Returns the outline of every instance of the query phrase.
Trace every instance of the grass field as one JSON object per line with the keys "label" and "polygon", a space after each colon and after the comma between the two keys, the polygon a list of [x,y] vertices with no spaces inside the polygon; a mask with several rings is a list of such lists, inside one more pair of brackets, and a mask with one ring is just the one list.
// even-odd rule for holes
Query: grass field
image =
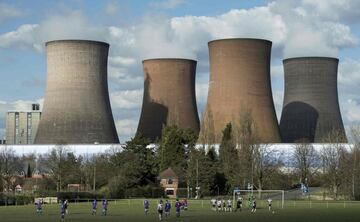
{"label": "grass field", "polygon": [[[259,207],[255,214],[251,214],[249,209],[245,209],[241,212],[215,212],[210,209],[209,201],[191,201],[189,204],[189,210],[182,213],[180,218],[176,218],[172,208],[172,215],[164,221],[194,221],[207,222],[244,221],[248,222],[257,221],[292,222],[296,221],[307,222],[318,222],[322,221],[331,222],[335,221],[348,222],[360,222],[360,203],[352,202],[335,202],[328,203],[324,202],[292,201],[286,201],[284,210],[279,208],[280,204],[277,202],[274,207],[275,213],[269,212],[266,208],[266,202],[258,203]],[[150,214],[146,216],[143,213],[142,200],[121,200],[123,201],[110,202],[109,207],[108,216],[100,216],[101,209],[98,209],[98,216],[91,216],[91,203],[70,203],[69,210],[69,215],[66,216],[65,221],[136,221],[158,221],[157,215],[155,209],[157,200],[150,200]],[[59,205],[54,204],[52,205],[44,205],[44,210],[43,215],[36,215],[34,205],[0,207],[0,221],[25,221],[50,222],[61,221],[59,211]]]}

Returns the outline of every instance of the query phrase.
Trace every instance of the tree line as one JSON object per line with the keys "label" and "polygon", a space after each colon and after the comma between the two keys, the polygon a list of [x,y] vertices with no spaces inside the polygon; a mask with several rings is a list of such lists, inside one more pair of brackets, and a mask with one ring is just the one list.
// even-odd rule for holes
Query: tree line
{"label": "tree line", "polygon": [[[360,129],[355,127],[351,130],[354,143],[352,148],[340,143],[325,143],[321,150],[316,150],[310,143],[300,142],[294,145],[291,156],[285,158],[284,152],[268,145],[259,143],[256,134],[256,128],[252,122],[244,122],[241,128],[228,123],[224,129],[221,143],[218,147],[212,144],[204,142],[199,145],[197,136],[191,130],[181,129],[174,125],[163,127],[162,138],[152,145],[148,139],[138,135],[126,143],[122,149],[113,147],[105,152],[94,155],[75,155],[67,145],[60,144],[44,155],[32,155],[19,156],[8,146],[0,149],[0,192],[14,192],[16,185],[25,183],[27,178],[31,178],[35,172],[46,176],[41,179],[32,182],[32,187],[36,186],[37,192],[59,192],[68,190],[68,184],[80,184],[83,190],[100,193],[110,197],[117,198],[146,195],[150,196],[157,192],[161,192],[158,179],[159,173],[170,167],[176,172],[180,180],[179,186],[183,188],[190,188],[194,191],[199,187],[198,196],[231,195],[234,188],[247,189],[248,183],[258,190],[273,189],[293,189],[300,183],[310,186],[322,187],[327,194],[333,198],[360,199]],[[328,137],[338,136],[334,134]]]}

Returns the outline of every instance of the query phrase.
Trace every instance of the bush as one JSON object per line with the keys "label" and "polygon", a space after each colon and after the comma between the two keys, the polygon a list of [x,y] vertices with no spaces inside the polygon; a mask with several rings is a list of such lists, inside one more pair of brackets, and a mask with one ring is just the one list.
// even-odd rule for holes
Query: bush
{"label": "bush", "polygon": [[0,196],[0,206],[9,205],[22,205],[29,204],[34,202],[34,196],[25,194],[21,194],[1,193]]}
{"label": "bush", "polygon": [[103,195],[99,193],[85,192],[57,192],[56,195],[59,200],[64,200],[66,199],[70,201],[78,201],[76,202],[86,201],[89,199],[94,199],[94,198],[98,199],[102,199],[104,197]]}

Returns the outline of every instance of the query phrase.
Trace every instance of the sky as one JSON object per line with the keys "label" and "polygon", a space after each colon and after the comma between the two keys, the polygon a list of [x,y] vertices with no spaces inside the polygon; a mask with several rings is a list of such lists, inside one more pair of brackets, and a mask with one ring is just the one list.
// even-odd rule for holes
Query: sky
{"label": "sky", "polygon": [[106,0],[0,0],[0,138],[5,137],[5,115],[8,110],[21,110],[28,109],[31,103],[37,102],[42,104],[46,85],[46,65],[45,42],[58,39],[88,39],[108,42],[110,46],[108,68],[110,99],[118,134],[121,142],[128,140],[135,135],[141,110],[143,91],[143,82],[142,59],[163,57],[179,57],[197,60],[196,93],[199,114],[203,112],[206,103],[209,77],[209,67],[207,42],[218,38],[264,38],[272,41],[271,77],[274,102],[278,119],[280,118],[283,100],[284,82],[282,60],[289,57],[312,56],[339,57],[338,85],[340,106],[344,123],[349,135],[351,126],[360,123],[360,4],[360,0],[221,0]]}

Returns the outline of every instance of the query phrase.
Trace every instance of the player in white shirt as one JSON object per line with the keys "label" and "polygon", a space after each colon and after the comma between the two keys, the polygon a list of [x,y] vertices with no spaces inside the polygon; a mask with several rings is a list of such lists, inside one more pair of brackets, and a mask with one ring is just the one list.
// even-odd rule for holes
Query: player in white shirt
{"label": "player in white shirt", "polygon": [[267,201],[268,203],[268,208],[270,212],[272,208],[272,200],[270,197]]}
{"label": "player in white shirt", "polygon": [[255,213],[256,211],[257,206],[256,203],[256,199],[253,199],[252,204],[252,208],[251,213]]}
{"label": "player in white shirt", "polygon": [[221,202],[220,198],[219,198],[216,203],[217,205],[217,211],[221,211],[222,206],[222,202]]}
{"label": "player in white shirt", "polygon": [[232,203],[231,199],[228,199],[227,204],[227,210],[228,212],[232,212]]}
{"label": "player in white shirt", "polygon": [[157,208],[159,219],[161,221],[162,221],[163,215],[163,202],[164,201],[160,200],[158,205]]}

